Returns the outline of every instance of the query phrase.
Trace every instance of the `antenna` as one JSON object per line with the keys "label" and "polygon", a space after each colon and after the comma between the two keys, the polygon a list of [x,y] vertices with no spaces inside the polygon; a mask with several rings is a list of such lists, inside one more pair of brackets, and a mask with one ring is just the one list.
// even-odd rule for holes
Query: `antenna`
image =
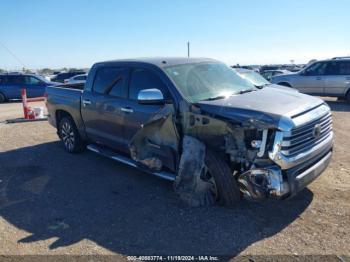
{"label": "antenna", "polygon": [[22,61],[8,48],[1,42],[0,41],[0,45],[14,58],[18,63],[22,65],[23,68],[27,68],[26,67]]}

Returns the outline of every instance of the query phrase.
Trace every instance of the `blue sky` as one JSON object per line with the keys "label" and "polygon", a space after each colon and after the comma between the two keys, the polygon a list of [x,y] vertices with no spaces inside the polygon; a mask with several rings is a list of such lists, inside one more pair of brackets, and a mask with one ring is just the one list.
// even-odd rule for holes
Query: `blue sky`
{"label": "blue sky", "polygon": [[303,1],[255,0],[108,0],[91,1],[77,0],[55,0],[0,0],[0,68],[11,69],[22,68],[21,64],[6,51],[2,44],[12,51],[27,68],[60,67],[87,67],[98,61],[121,58],[153,56],[187,56],[186,42],[191,41],[191,55],[196,56],[216,58],[230,64],[288,63],[292,58],[297,63],[304,63],[314,58],[319,59],[350,54],[350,22],[349,17],[350,1],[346,0]]}

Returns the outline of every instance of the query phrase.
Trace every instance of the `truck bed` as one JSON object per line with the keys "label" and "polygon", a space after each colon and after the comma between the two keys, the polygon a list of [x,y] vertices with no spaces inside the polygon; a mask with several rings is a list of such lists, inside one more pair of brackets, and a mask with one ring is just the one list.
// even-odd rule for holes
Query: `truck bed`
{"label": "truck bed", "polygon": [[64,111],[71,115],[76,124],[78,129],[81,129],[83,126],[80,109],[81,109],[81,96],[83,92],[84,84],[74,84],[70,85],[66,85],[52,86],[46,88],[47,98],[48,119],[52,125],[57,126],[56,119],[57,117],[54,112],[57,112],[57,110]]}

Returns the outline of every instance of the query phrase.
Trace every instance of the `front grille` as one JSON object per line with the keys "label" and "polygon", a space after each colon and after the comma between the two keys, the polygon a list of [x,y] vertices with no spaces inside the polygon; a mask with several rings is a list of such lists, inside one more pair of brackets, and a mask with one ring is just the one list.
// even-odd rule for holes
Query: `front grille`
{"label": "front grille", "polygon": [[[284,134],[281,149],[281,153],[286,156],[295,156],[299,154],[309,150],[315,146],[321,143],[328,138],[332,131],[332,120],[330,112],[327,112],[326,114],[307,123],[294,128],[289,132]],[[318,132],[315,132],[315,127],[319,127]]]}

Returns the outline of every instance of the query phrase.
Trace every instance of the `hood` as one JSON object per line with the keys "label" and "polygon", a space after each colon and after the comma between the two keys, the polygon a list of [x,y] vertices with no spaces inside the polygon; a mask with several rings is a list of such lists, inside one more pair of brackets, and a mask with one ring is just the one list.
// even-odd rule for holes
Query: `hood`
{"label": "hood", "polygon": [[276,127],[282,117],[291,117],[295,115],[308,110],[324,103],[321,99],[296,92],[279,88],[264,88],[262,89],[242,94],[234,95],[224,99],[209,101],[202,101],[197,103],[201,110],[209,114],[220,118],[224,118],[236,123],[244,124],[245,123],[259,123],[265,125]]}

